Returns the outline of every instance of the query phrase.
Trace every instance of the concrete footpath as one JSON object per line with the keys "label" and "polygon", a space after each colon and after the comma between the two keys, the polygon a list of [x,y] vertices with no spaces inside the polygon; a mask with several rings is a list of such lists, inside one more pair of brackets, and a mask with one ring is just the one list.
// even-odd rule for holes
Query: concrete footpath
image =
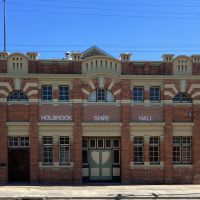
{"label": "concrete footpath", "polygon": [[82,185],[76,186],[71,185],[71,186],[20,186],[10,185],[0,186],[0,199],[7,200],[15,199],[22,200],[29,200],[27,199],[36,200],[46,200],[50,199],[54,200],[77,199],[75,200],[82,199],[91,199],[89,200],[96,199],[102,200],[111,199],[115,200],[126,199],[200,199],[200,185],[102,185],[86,185]]}

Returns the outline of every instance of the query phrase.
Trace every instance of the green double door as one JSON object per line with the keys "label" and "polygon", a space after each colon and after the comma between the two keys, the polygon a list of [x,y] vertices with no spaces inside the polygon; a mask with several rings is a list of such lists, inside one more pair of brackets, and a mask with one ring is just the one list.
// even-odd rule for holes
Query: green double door
{"label": "green double door", "polygon": [[90,180],[95,181],[105,181],[112,180],[112,150],[90,150],[90,165],[89,169],[90,173]]}

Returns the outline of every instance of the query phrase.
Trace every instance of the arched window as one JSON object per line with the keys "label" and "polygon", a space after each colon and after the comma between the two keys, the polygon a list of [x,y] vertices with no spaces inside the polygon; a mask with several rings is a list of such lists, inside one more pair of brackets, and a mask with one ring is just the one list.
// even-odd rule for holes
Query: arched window
{"label": "arched window", "polygon": [[8,97],[8,101],[28,101],[28,97],[27,96],[24,92],[20,91],[15,91],[11,93]]}
{"label": "arched window", "polygon": [[173,101],[175,103],[191,103],[192,101],[191,100],[186,94],[182,93],[178,93],[178,94],[174,96]]}
{"label": "arched window", "polygon": [[115,97],[114,96],[109,90],[102,89],[98,89],[94,91],[89,95],[88,100],[90,102],[113,102],[115,101]]}

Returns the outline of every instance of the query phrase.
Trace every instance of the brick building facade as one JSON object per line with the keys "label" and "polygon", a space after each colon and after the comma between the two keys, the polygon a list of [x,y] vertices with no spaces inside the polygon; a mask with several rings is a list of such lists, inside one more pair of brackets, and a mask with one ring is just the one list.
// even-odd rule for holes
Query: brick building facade
{"label": "brick building facade", "polygon": [[38,59],[38,54],[30,52],[25,55],[20,53],[9,54],[0,52],[0,182],[20,181],[41,182],[62,182],[79,183],[85,181],[120,181],[124,183],[144,184],[149,183],[200,183],[200,55],[186,56],[163,55],[163,61],[132,61],[129,53],[120,54],[120,59],[116,59],[97,47],[93,47],[81,53],[72,53],[62,60]]}

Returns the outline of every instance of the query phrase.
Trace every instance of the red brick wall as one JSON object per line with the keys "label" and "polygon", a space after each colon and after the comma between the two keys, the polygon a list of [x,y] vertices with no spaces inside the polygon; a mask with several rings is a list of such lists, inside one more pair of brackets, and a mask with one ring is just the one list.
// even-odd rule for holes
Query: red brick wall
{"label": "red brick wall", "polygon": [[74,183],[73,174],[73,170],[74,172],[73,168],[59,168],[59,171],[58,168],[51,168],[47,167],[45,168],[40,168],[39,171],[39,181],[48,183],[51,182],[61,182],[70,183]]}
{"label": "red brick wall", "polygon": [[198,63],[193,63],[192,74],[195,75],[200,75],[200,64]]}
{"label": "red brick wall", "polygon": [[29,73],[42,73],[59,74],[80,74],[81,72],[81,62],[69,61],[68,63],[64,63],[62,64],[57,61],[52,61],[51,63],[45,64],[38,61],[29,61]]}
{"label": "red brick wall", "polygon": [[[72,151],[74,165],[73,172],[73,180],[78,183],[82,182],[82,123],[82,104],[78,103],[73,105],[73,116],[74,120],[73,141],[72,146],[73,144],[73,153]],[[82,97],[81,93],[82,83],[80,80],[74,80],[73,85],[73,98],[76,99],[81,99]]]}
{"label": "red brick wall", "polygon": [[131,183],[136,184],[160,184],[164,183],[164,170],[155,167],[152,169],[136,168],[131,171]]}
{"label": "red brick wall", "polygon": [[147,106],[149,107],[142,105],[135,105],[137,106],[132,106],[131,109],[131,121],[137,121],[135,122],[140,121],[139,118],[141,116],[146,116],[150,119],[151,116],[152,121],[158,122],[162,122],[163,120],[163,107],[154,105],[155,106]]}
{"label": "red brick wall", "polygon": [[29,105],[29,117],[30,125],[29,129],[30,147],[30,181],[33,182],[37,182],[39,179],[38,167],[39,163],[39,134],[37,122],[38,120],[37,115],[38,117],[38,105],[34,104],[33,105]]}
{"label": "red brick wall", "polygon": [[109,116],[109,122],[121,122],[121,108],[119,106],[111,105],[88,105],[83,107],[83,121],[86,122],[94,122],[94,116],[99,116],[103,114],[107,116]]}
{"label": "red brick wall", "polygon": [[198,105],[194,106],[193,107],[193,119],[194,123],[193,132],[193,139],[192,143],[193,147],[193,183],[200,183],[200,143],[199,145],[200,137],[200,106]]}
{"label": "red brick wall", "polygon": [[7,136],[7,124],[6,126],[7,118],[7,105],[5,104],[0,104],[0,182],[7,182],[8,180],[8,159]]}
{"label": "red brick wall", "polygon": [[192,122],[192,107],[186,106],[181,106],[177,105],[173,107],[173,121],[176,122]]}
{"label": "red brick wall", "polygon": [[167,75],[171,75],[173,71],[172,67],[172,63],[163,63],[154,65],[147,62],[146,62],[143,64],[139,64],[131,62],[122,62],[122,74],[127,75],[125,74],[134,75]]}
{"label": "red brick wall", "polygon": [[20,105],[9,105],[7,109],[8,115],[8,121],[11,122],[28,122],[29,120],[29,112],[28,105],[24,105],[22,104]]}
{"label": "red brick wall", "polygon": [[[133,149],[131,140],[130,139],[130,127],[129,125],[131,112],[129,104],[122,104],[121,109],[122,126],[121,129],[121,179],[123,183],[130,183],[131,181],[131,177],[130,162],[132,162],[133,158],[133,153],[132,149]],[[121,95],[122,100],[125,100],[130,99],[130,81],[126,80],[122,80],[121,83],[122,92]]]}
{"label": "red brick wall", "polygon": [[7,61],[3,60],[0,60],[0,73],[7,73]]}
{"label": "red brick wall", "polygon": [[166,125],[165,123],[164,134],[164,169],[165,183],[169,184],[172,183],[173,183],[173,157],[172,159],[173,151],[173,129],[172,125],[173,117],[173,107],[170,105],[165,105],[164,108],[164,118]]}

